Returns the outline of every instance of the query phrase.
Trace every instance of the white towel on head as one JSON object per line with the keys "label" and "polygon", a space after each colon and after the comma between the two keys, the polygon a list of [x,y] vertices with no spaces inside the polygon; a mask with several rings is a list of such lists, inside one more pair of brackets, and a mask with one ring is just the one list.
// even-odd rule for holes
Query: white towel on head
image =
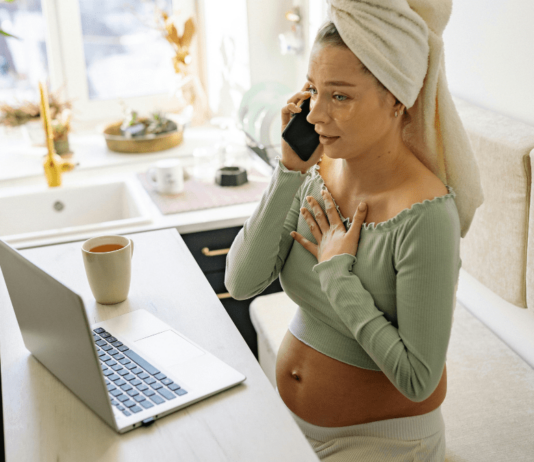
{"label": "white towel on head", "polygon": [[404,142],[423,164],[456,192],[456,204],[460,218],[462,239],[467,234],[476,210],[484,201],[479,170],[468,136],[457,112],[447,85],[442,34],[449,20],[452,9],[452,0],[327,0],[329,18],[335,25],[342,39],[356,56],[393,95],[405,105],[412,121],[404,127],[403,136]]}

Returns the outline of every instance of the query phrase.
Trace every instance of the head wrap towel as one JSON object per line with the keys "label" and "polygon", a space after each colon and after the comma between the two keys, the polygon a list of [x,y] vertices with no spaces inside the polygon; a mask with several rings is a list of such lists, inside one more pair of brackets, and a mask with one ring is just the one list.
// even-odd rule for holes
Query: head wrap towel
{"label": "head wrap towel", "polygon": [[469,139],[450,95],[446,79],[442,33],[449,20],[452,9],[452,0],[327,0],[329,18],[335,25],[342,39],[356,56],[373,74],[406,107],[412,121],[404,127],[403,138],[406,145],[426,167],[430,169],[445,184],[452,186],[456,194],[456,205],[459,213],[462,239],[467,234],[476,210],[484,201],[478,166]]}

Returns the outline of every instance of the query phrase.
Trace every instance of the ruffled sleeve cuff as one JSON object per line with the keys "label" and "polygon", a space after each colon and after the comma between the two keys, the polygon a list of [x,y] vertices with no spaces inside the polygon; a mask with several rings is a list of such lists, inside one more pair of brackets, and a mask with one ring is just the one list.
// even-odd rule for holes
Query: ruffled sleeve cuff
{"label": "ruffled sleeve cuff", "polygon": [[275,159],[278,160],[278,166],[281,171],[285,173],[295,174],[296,176],[301,177],[305,177],[310,175],[311,173],[312,166],[304,173],[303,173],[299,170],[291,170],[287,169],[283,163],[281,161],[281,157],[276,155]]}
{"label": "ruffled sleeve cuff", "polygon": [[332,257],[328,260],[318,263],[313,266],[312,270],[319,275],[320,279],[327,278],[334,278],[346,275],[352,272],[353,266],[357,261],[357,257],[347,253],[343,253]]}

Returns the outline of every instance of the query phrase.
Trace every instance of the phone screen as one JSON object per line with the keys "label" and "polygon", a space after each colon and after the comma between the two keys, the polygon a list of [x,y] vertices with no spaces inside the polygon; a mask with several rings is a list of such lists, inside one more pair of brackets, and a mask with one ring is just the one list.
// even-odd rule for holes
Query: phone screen
{"label": "phone screen", "polygon": [[319,145],[319,135],[314,128],[314,124],[309,123],[306,118],[309,113],[310,98],[304,100],[300,106],[303,110],[299,113],[295,113],[282,133],[282,137],[299,157],[304,161],[308,161]]}

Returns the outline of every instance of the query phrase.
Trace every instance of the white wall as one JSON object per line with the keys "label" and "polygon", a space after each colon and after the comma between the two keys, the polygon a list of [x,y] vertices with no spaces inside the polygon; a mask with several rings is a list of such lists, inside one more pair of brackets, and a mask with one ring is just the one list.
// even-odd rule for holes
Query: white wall
{"label": "white wall", "polygon": [[204,29],[202,32],[204,61],[205,65],[205,83],[209,104],[214,116],[225,117],[231,117],[236,115],[243,95],[251,86],[250,75],[247,17],[247,6],[245,0],[202,0],[198,2],[199,12]]}
{"label": "white wall", "polygon": [[283,83],[298,91],[304,83],[307,69],[307,55],[281,55],[277,36],[290,30],[290,22],[285,19],[285,13],[295,5],[299,4],[304,13],[305,21],[303,26],[305,31],[305,42],[307,38],[307,15],[305,11],[307,7],[307,1],[291,0],[247,0],[247,8],[249,39],[250,67],[251,85],[266,81],[275,81]]}
{"label": "white wall", "polygon": [[534,2],[530,0],[454,0],[452,15],[443,35],[445,50],[446,75],[451,93],[476,105],[530,124],[534,126]]}

